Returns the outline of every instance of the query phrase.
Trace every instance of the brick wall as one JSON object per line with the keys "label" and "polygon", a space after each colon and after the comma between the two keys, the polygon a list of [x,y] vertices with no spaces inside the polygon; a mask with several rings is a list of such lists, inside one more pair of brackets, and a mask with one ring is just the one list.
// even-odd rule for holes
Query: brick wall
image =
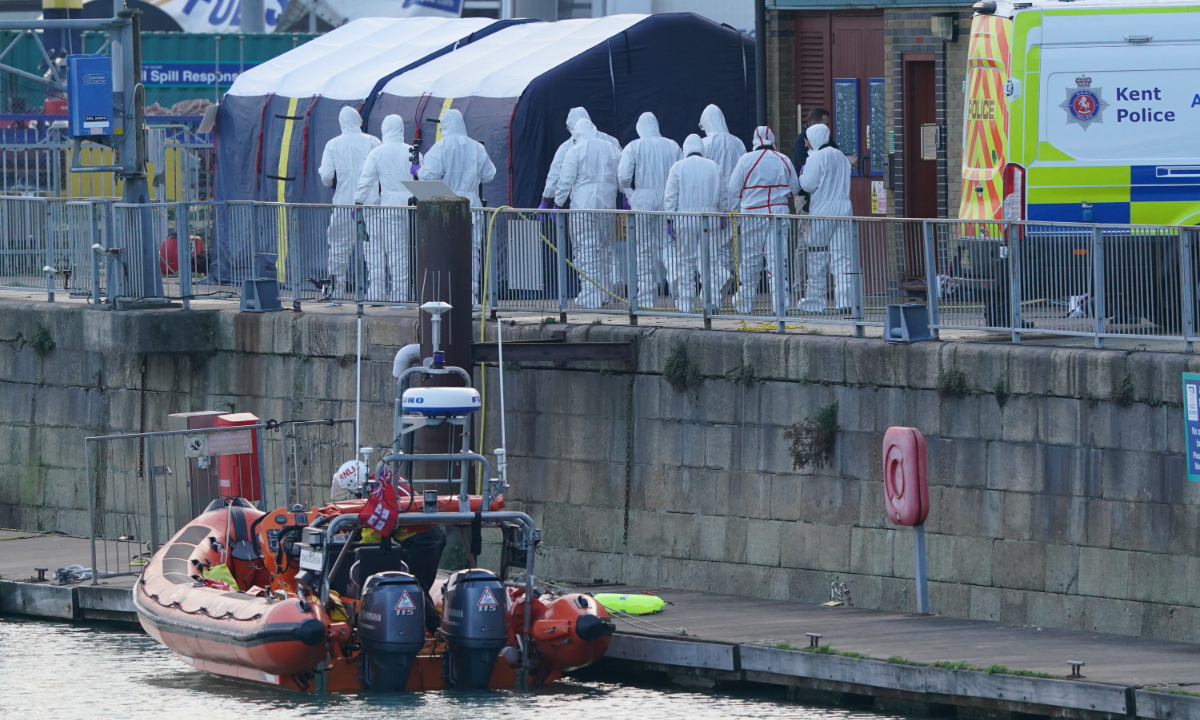
{"label": "brick wall", "polygon": [[794,23],[792,13],[771,11],[767,15],[767,75],[766,82],[768,97],[768,123],[776,135],[777,147],[790,156],[792,142],[798,133],[798,124],[796,115]]}
{"label": "brick wall", "polygon": [[[929,53],[935,57],[937,122],[943,129],[943,142],[938,154],[938,217],[956,217],[961,196],[961,162],[964,107],[963,82],[965,78],[971,12],[952,7],[884,12],[884,32],[887,94],[892,100],[888,108],[889,126],[895,134],[896,185],[890,193],[889,213],[896,216],[903,216],[906,190],[903,186],[903,148],[905,143],[903,114],[902,61],[904,53]],[[959,39],[955,42],[942,41],[931,34],[931,15],[958,11]]]}

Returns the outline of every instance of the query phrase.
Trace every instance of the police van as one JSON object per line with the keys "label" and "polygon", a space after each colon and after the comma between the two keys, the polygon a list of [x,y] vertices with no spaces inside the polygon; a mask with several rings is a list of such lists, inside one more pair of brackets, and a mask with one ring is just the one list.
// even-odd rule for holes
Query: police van
{"label": "police van", "polygon": [[[1159,0],[1042,0],[1007,2],[976,2],[968,53],[960,218],[981,221],[1014,220],[1155,225],[1200,225],[1200,4]],[[1151,263],[1159,277],[1171,274],[1170,261]],[[1067,262],[1043,246],[1041,262]],[[1138,316],[1139,308],[1124,308],[1127,315]],[[1079,258],[1080,249],[1062,248]]]}

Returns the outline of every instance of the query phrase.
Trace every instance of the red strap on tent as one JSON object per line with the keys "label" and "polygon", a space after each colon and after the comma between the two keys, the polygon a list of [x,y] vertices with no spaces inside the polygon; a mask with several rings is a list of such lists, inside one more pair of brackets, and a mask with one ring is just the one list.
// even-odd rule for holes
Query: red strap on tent
{"label": "red strap on tent", "polygon": [[268,93],[264,101],[260,114],[260,124],[257,143],[256,176],[256,191],[260,189],[262,172],[262,150],[265,116],[265,111],[268,104],[274,93]]}
{"label": "red strap on tent", "polygon": [[303,133],[302,154],[302,169],[301,173],[302,183],[301,197],[306,190],[307,169],[309,117],[315,103],[321,96],[317,94],[312,97],[312,99],[305,113],[305,117]]}
{"label": "red strap on tent", "polygon": [[421,143],[422,127],[420,118],[432,97],[432,93],[422,93],[417,103],[413,118],[414,128],[414,145],[420,153],[421,147]]}
{"label": "red strap on tent", "polygon": [[514,167],[513,162],[513,122],[520,99],[520,98],[515,102],[510,117],[508,132],[508,203],[511,207],[513,203],[513,171]]}

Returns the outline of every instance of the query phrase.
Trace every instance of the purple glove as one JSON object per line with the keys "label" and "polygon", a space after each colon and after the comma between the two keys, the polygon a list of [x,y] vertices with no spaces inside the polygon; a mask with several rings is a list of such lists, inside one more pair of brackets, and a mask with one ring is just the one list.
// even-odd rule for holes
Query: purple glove
{"label": "purple glove", "polygon": [[722,231],[726,229],[728,225],[728,221],[726,217],[721,217],[719,221],[719,226]]}
{"label": "purple glove", "polygon": [[538,207],[538,209],[548,209],[552,208],[551,200],[544,198]]}
{"label": "purple glove", "polygon": [[412,164],[410,167],[410,172],[413,177],[417,177],[420,168],[420,164]]}
{"label": "purple glove", "polygon": [[673,227],[671,223],[667,222],[666,226],[667,228],[667,232],[669,236],[672,241],[676,241],[677,237]]}
{"label": "purple glove", "polygon": [[[552,198],[543,198],[538,208],[542,210],[547,209],[552,209],[554,205]],[[551,219],[551,215],[544,213],[538,213],[535,218],[540,222],[544,222]]]}
{"label": "purple glove", "polygon": [[628,197],[622,197],[622,208],[626,210],[632,210]]}

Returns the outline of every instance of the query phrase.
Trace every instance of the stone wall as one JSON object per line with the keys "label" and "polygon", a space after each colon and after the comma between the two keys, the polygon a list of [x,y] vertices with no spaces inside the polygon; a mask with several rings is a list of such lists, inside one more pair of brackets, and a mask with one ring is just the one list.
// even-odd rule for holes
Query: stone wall
{"label": "stone wall", "polygon": [[[1179,372],[1200,370],[1200,360],[1187,355],[946,342],[899,346],[848,337],[567,325],[567,340],[633,341],[635,364],[508,365],[505,390],[514,505],[530,512],[545,531],[541,570],[552,575],[816,602],[828,599],[829,582],[846,582],[858,606],[912,611],[912,531],[892,527],[883,516],[880,440],[889,425],[914,425],[928,438],[932,510],[927,524],[932,610],[940,614],[1186,640],[1200,640],[1200,485],[1185,481]],[[60,305],[0,303],[0,526],[88,533],[82,438],[105,433],[162,429],[170,412],[207,409],[247,411],[272,419],[348,417],[353,413],[354,316],[286,312],[258,315],[227,311],[108,313]],[[392,354],[416,335],[412,316],[394,312],[364,322],[364,441],[379,445],[391,434]],[[836,401],[840,428],[830,467],[795,470],[784,430]],[[488,449],[498,446],[497,378],[493,368],[488,380]],[[695,385],[678,391],[663,376],[671,354],[675,365],[686,357]],[[506,328],[508,339],[535,339],[563,325]],[[56,346],[31,345],[41,324]],[[952,394],[961,370],[963,395]]]}
{"label": "stone wall", "polygon": [[[1200,639],[1200,486],[1186,481],[1178,374],[1200,362],[1184,355],[952,343],[889,346],[878,341],[816,336],[660,330],[639,333],[637,371],[527,367],[507,373],[508,433],[516,499],[544,526],[547,554],[542,568],[554,575],[814,602],[827,600],[830,582],[846,582],[857,606],[913,611],[912,530],[895,528],[885,520],[881,475],[881,436],[889,425],[917,426],[928,438],[931,510],[927,524],[931,608],[946,615],[1186,640]],[[836,401],[840,428],[832,467],[795,471],[784,430]],[[669,352],[680,343],[704,380],[697,387],[677,392],[661,375]],[[573,328],[576,339],[628,339],[633,329]],[[938,392],[953,385],[954,370],[963,372],[965,395]]]}

